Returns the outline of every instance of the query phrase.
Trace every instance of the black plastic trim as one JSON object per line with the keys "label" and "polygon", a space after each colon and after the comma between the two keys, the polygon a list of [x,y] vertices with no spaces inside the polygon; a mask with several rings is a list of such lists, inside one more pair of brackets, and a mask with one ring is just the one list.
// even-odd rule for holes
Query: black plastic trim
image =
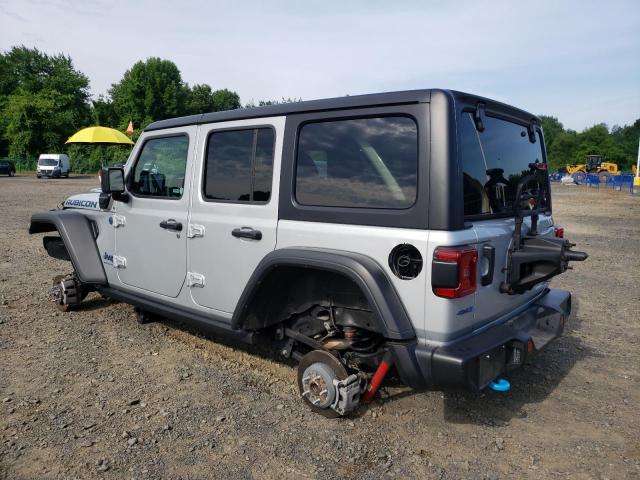
{"label": "black plastic trim", "polygon": [[430,107],[430,167],[428,173],[429,188],[428,207],[428,228],[432,230],[460,230],[465,228],[463,194],[462,171],[459,165],[456,126],[456,100],[453,91],[432,91]]}
{"label": "black plastic trim", "polygon": [[108,285],[100,254],[95,241],[94,230],[90,220],[83,214],[70,210],[53,210],[32,215],[29,230],[30,234],[57,231],[62,239],[68,253],[79,281],[88,285]]}
{"label": "black plastic trim", "polygon": [[486,353],[490,353],[514,340],[526,344],[530,338],[538,336],[546,328],[545,323],[559,322],[556,330],[543,333],[545,343],[535,343],[536,349],[542,348],[562,333],[563,326],[571,311],[571,295],[567,291],[549,288],[548,292],[523,312],[500,324],[479,333],[471,334],[461,339],[442,346],[420,346],[426,351],[419,355],[429,363],[430,376],[428,382],[439,385],[449,384],[462,385],[475,389],[480,389],[486,386],[477,380],[480,376],[478,358]]}
{"label": "black plastic trim", "polygon": [[[483,388],[487,382],[506,370],[512,370],[513,366],[506,363],[504,353],[515,344],[526,345],[529,339],[533,339],[536,350],[542,349],[562,333],[564,323],[571,313],[571,296],[569,292],[557,289],[549,289],[546,293],[524,311],[487,330],[471,334],[448,344],[419,343],[415,341],[397,342],[390,341],[385,344],[394,358],[394,366],[400,378],[407,386],[418,389],[434,385],[459,385],[475,390]],[[480,357],[490,357],[480,362]]]}
{"label": "black plastic trim", "polygon": [[59,236],[44,236],[43,239],[43,245],[48,254],[53,258],[65,261],[72,261],[67,251],[63,241]]}
{"label": "black plastic trim", "polygon": [[145,131],[150,131],[192,125],[221,122],[305,113],[320,112],[331,110],[342,110],[381,106],[396,104],[405,104],[429,102],[431,91],[427,89],[359,95],[280,104],[260,107],[247,108],[202,114],[158,121],[153,123],[146,127]]}
{"label": "black plastic trim", "polygon": [[112,288],[98,288],[99,292],[104,295],[137,307],[149,312],[159,315],[168,319],[179,320],[198,328],[251,344],[256,335],[252,332],[232,330],[228,319],[214,315],[177,306],[173,304],[166,303],[156,298],[150,297],[140,294]]}
{"label": "black plastic trim", "polygon": [[482,258],[486,258],[488,262],[488,269],[486,274],[481,277],[481,285],[484,286],[490,285],[493,281],[494,272],[495,268],[495,247],[485,244],[482,248]]}
{"label": "black plastic trim", "polygon": [[242,329],[245,315],[267,275],[276,268],[286,266],[297,266],[309,269],[315,269],[334,272],[343,275],[353,281],[361,290],[376,315],[376,319],[381,323],[376,328],[385,338],[393,340],[412,340],[416,338],[415,331],[402,302],[391,281],[381,266],[370,257],[358,253],[336,250],[297,247],[275,250],[267,255],[256,268],[242,294],[235,309],[231,325],[235,329]]}

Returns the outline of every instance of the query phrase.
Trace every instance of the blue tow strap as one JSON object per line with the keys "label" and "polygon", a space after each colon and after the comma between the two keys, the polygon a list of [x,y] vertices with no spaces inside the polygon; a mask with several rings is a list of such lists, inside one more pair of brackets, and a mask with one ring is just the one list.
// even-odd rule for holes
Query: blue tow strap
{"label": "blue tow strap", "polygon": [[488,387],[495,391],[501,392],[505,392],[510,390],[511,386],[509,381],[503,378],[498,378],[489,383]]}

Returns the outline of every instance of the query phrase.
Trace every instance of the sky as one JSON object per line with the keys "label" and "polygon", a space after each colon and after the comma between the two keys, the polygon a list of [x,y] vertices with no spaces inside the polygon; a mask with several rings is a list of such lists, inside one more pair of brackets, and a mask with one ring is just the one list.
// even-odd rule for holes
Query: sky
{"label": "sky", "polygon": [[89,77],[93,95],[104,94],[136,62],[153,56],[171,60],[179,67],[184,81],[190,84],[206,83],[215,88],[228,88],[239,93],[243,104],[285,97],[311,99],[420,88],[451,88],[493,98],[535,113],[556,116],[568,128],[580,130],[603,121],[610,126],[630,124],[640,117],[640,0],[515,2],[511,1],[389,1],[307,0],[303,1],[135,0],[0,0],[0,50],[5,51],[16,45],[35,47],[49,54],[64,53],[72,57],[75,67]]}

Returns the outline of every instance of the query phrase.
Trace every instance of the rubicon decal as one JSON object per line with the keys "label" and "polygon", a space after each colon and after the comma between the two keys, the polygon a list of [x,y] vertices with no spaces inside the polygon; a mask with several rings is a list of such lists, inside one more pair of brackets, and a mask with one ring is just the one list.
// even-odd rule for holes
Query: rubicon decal
{"label": "rubicon decal", "polygon": [[98,201],[70,199],[65,201],[64,206],[66,207],[87,208],[96,209],[98,206]]}

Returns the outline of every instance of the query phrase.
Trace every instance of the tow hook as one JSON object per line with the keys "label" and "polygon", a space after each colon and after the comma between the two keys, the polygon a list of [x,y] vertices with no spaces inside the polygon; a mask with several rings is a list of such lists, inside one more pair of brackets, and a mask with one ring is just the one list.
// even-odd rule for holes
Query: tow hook
{"label": "tow hook", "polygon": [[510,382],[506,379],[502,378],[497,378],[492,381],[488,385],[491,390],[499,392],[506,392],[510,390],[511,386]]}

